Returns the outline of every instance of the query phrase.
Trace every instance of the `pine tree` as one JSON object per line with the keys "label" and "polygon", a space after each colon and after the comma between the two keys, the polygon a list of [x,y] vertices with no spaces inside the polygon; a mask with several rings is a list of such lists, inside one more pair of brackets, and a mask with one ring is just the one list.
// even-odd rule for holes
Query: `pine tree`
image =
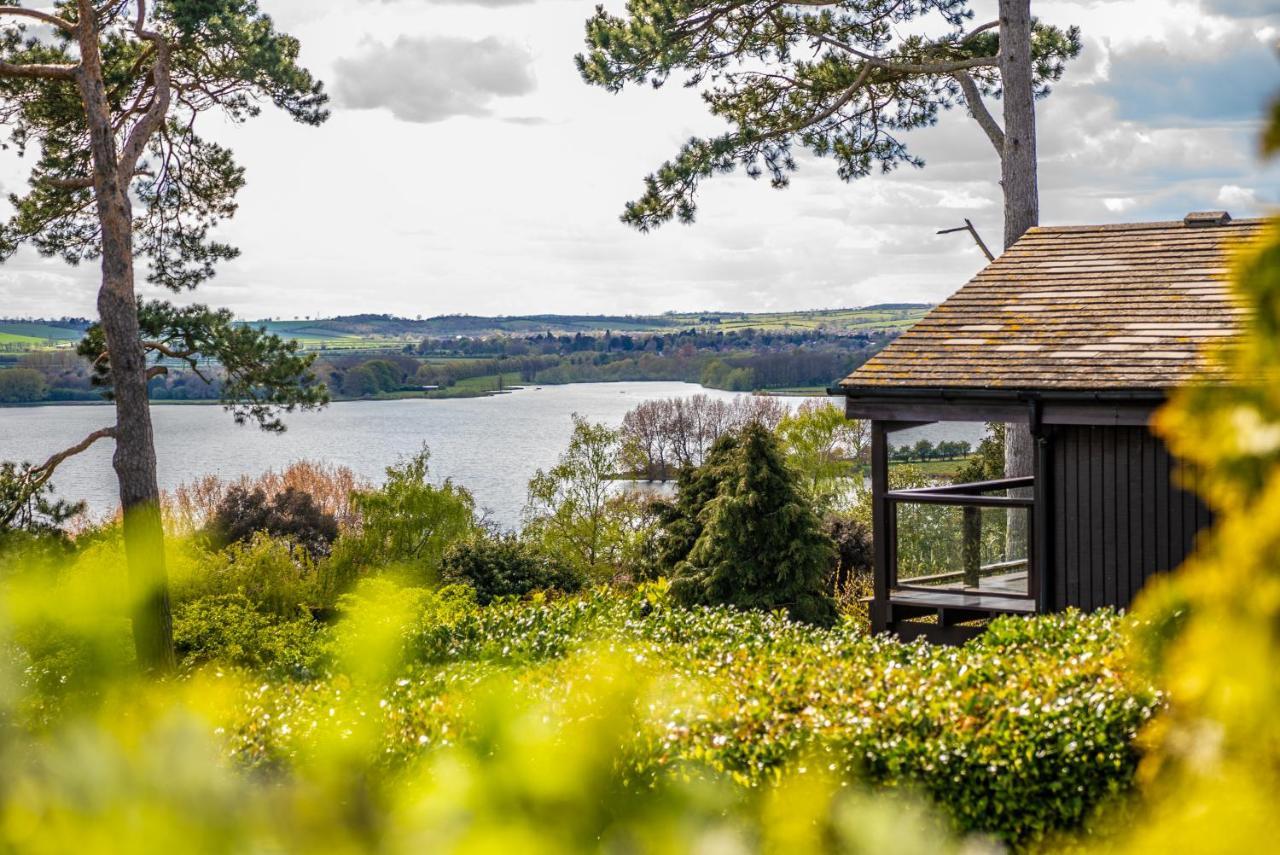
{"label": "pine tree", "polygon": [[323,88],[297,62],[299,42],[278,31],[253,0],[110,0],[55,0],[46,11],[15,5],[0,6],[0,118],[17,153],[35,152],[27,193],[10,195],[12,215],[0,225],[0,262],[25,245],[73,264],[95,259],[100,263],[99,320],[82,346],[114,402],[115,420],[21,474],[18,495],[36,495],[63,461],[102,440],[114,440],[113,464],[119,485],[129,574],[138,604],[132,621],[139,664],[161,673],[175,667],[159,500],[156,451],[148,401],[148,380],[167,371],[161,360],[185,362],[197,375],[213,361],[224,371],[223,399],[238,421],[253,419],[271,431],[281,428],[276,412],[321,405],[327,397],[308,370],[312,358],[265,332],[233,324],[231,313],[139,299],[134,268],[145,262],[148,282],[183,294],[212,277],[218,262],[236,257],[237,249],[215,239],[213,229],[236,211],[236,195],[246,181],[230,150],[196,133],[201,117],[213,113],[236,124],[259,114],[270,103],[300,122],[315,126],[327,118]]}
{"label": "pine tree", "polygon": [[[691,138],[678,153],[645,179],[645,194],[628,204],[622,220],[645,231],[675,218],[690,223],[696,214],[696,193],[704,179],[742,167],[753,177],[768,175],[774,187],[785,187],[796,167],[795,148],[835,160],[839,177],[847,181],[902,165],[923,166],[903,141],[904,132],[934,124],[941,110],[964,105],[999,157],[1005,204],[1005,246],[1038,223],[1034,99],[1045,95],[1081,48],[1078,29],[1053,27],[1032,19],[1029,0],[1000,0],[998,18],[975,25],[970,0],[820,0],[790,5],[764,0],[629,0],[623,17],[599,7],[586,26],[586,51],[576,59],[584,81],[616,92],[636,83],[661,87],[673,76],[701,89],[704,103],[729,129],[714,138]],[[1003,127],[983,101],[987,95],[1003,98]]]}
{"label": "pine tree", "polygon": [[660,561],[673,576],[672,593],[684,605],[729,605],[746,609],[786,609],[792,619],[829,627],[838,618],[835,604],[827,589],[836,551],[793,473],[787,465],[776,437],[763,426],[753,422],[736,435],[726,436],[716,443],[705,464],[681,478],[679,499],[664,507],[661,517],[664,533],[660,548]]}

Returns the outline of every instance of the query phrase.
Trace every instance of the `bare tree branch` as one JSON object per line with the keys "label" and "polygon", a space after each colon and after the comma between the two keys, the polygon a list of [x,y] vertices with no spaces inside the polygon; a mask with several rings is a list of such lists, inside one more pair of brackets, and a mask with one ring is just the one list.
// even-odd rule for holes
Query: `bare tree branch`
{"label": "bare tree branch", "polygon": [[53,455],[41,465],[27,469],[23,476],[23,481],[18,498],[7,507],[0,507],[0,527],[7,526],[21,510],[24,503],[51,479],[57,467],[68,458],[83,452],[99,440],[106,438],[115,438],[118,430],[114,425],[97,430],[91,433],[78,443]]}
{"label": "bare tree branch", "polygon": [[0,15],[11,15],[19,17],[27,17],[60,29],[66,32],[74,34],[76,30],[75,24],[55,15],[37,10],[16,6],[0,6]]}
{"label": "bare tree branch", "polygon": [[14,502],[7,507],[0,507],[0,527],[9,525],[22,508],[23,504],[50,480],[57,467],[68,458],[86,450],[100,439],[116,437],[116,426],[110,426],[95,431],[76,444],[53,455],[41,465],[30,468],[24,473],[22,485],[18,496]]}
{"label": "bare tree branch", "polygon": [[72,190],[81,189],[88,189],[94,187],[94,179],[88,176],[76,178],[63,178],[43,177],[39,180],[43,183],[56,189]]}
{"label": "bare tree branch", "polygon": [[[40,177],[41,182],[57,189],[75,190],[93,188],[95,179],[89,175],[84,177],[68,178]],[[149,170],[144,169],[134,171],[133,177],[144,176],[150,176],[154,173]]]}
{"label": "bare tree branch", "polygon": [[972,76],[964,72],[956,72],[951,75],[960,86],[972,116],[986,134],[997,152],[998,157],[1003,158],[1005,145],[1005,134],[995,119],[986,107],[977,85]]}
{"label": "bare tree branch", "polygon": [[106,438],[115,438],[117,430],[114,425],[96,430],[74,445],[53,455],[39,466],[35,467],[30,471],[43,473],[41,484],[51,476],[54,469],[68,458],[83,452],[99,440]]}
{"label": "bare tree branch", "polygon": [[0,77],[33,79],[74,80],[77,71],[80,66],[69,64],[25,64],[0,61]]}
{"label": "bare tree branch", "polygon": [[913,63],[879,57],[865,52],[825,35],[815,35],[817,41],[851,54],[878,68],[912,74],[925,74],[948,75],[976,68],[997,66],[999,60],[999,56],[989,56],[925,63]]}
{"label": "bare tree branch", "polygon": [[962,43],[970,40],[977,35],[988,30],[995,29],[999,27],[1000,20],[996,19],[983,24],[966,33],[961,41]]}
{"label": "bare tree branch", "polygon": [[187,360],[198,352],[193,349],[178,351],[159,341],[145,340],[143,342],[144,347],[159,353],[169,358]]}
{"label": "bare tree branch", "polygon": [[167,40],[159,33],[145,29],[146,5],[145,0],[139,0],[134,30],[140,38],[150,41],[155,47],[155,60],[152,70],[154,96],[146,111],[131,130],[121,150],[119,161],[121,181],[131,180],[141,156],[149,140],[163,124],[170,106],[172,91],[170,72],[171,49]]}

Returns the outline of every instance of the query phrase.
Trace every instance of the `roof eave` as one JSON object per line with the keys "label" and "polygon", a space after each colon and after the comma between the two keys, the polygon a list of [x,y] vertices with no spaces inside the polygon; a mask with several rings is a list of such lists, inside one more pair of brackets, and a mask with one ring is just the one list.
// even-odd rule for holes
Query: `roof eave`
{"label": "roof eave", "polygon": [[1169,390],[1153,388],[1108,389],[924,387],[845,386],[834,387],[845,397],[846,415],[850,418],[904,423],[919,422],[956,421],[1133,426],[1146,426],[1153,412],[1167,400]]}

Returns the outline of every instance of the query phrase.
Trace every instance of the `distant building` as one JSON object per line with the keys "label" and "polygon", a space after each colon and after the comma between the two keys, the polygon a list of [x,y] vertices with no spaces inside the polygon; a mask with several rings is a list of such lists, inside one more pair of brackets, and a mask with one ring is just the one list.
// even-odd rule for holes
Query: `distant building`
{"label": "distant building", "polygon": [[[1182,489],[1166,447],[1148,428],[1149,419],[1174,387],[1213,367],[1205,357],[1206,344],[1223,342],[1237,332],[1243,309],[1233,302],[1227,283],[1229,251],[1261,232],[1262,220],[1233,220],[1223,212],[1188,215],[1183,221],[1101,226],[1036,228],[839,385],[850,418],[871,419],[875,555],[874,628],[956,642],[982,631],[975,621],[1001,613],[1025,614],[1128,605],[1149,578],[1177,567],[1192,550],[1196,534],[1211,522],[1209,512],[1194,493]],[[897,430],[945,420],[1028,425],[1035,443],[1031,475],[982,483],[896,491],[889,488],[890,435]],[[955,543],[923,546],[911,520],[941,521]]]}

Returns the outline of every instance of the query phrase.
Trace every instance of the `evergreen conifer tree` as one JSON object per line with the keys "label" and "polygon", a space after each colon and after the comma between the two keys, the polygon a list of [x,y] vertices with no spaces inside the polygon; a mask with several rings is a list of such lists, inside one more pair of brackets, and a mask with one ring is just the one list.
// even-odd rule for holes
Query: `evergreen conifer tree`
{"label": "evergreen conifer tree", "polygon": [[762,425],[753,422],[736,435],[727,436],[718,441],[705,464],[681,478],[679,498],[662,509],[663,534],[659,559],[673,576],[672,593],[684,605],[731,605],[739,608],[786,609],[793,619],[824,626],[833,625],[838,615],[827,585],[836,552],[793,472],[788,468],[776,437]]}
{"label": "evergreen conifer tree", "polygon": [[0,6],[0,120],[15,151],[36,154],[25,195],[10,194],[11,216],[0,225],[0,263],[25,245],[73,264],[97,259],[102,273],[97,303],[99,320],[82,346],[114,403],[115,419],[38,466],[24,468],[0,493],[15,492],[19,502],[0,505],[0,519],[42,488],[63,461],[102,440],[114,440],[113,466],[118,479],[130,581],[138,604],[132,622],[138,661],[146,671],[165,672],[175,667],[154,438],[148,402],[148,382],[169,369],[160,360],[185,362],[198,375],[211,361],[222,367],[222,397],[238,421],[253,419],[270,431],[281,429],[277,412],[322,405],[327,395],[309,371],[311,357],[269,333],[235,324],[230,312],[139,299],[135,269],[145,263],[148,282],[181,294],[210,279],[218,262],[236,257],[238,250],[214,238],[214,229],[236,211],[236,195],[246,181],[230,150],[195,132],[207,113],[236,124],[257,115],[270,103],[303,124],[318,125],[328,117],[322,85],[297,63],[299,42],[279,31],[253,0],[55,0],[44,10],[13,4]]}

